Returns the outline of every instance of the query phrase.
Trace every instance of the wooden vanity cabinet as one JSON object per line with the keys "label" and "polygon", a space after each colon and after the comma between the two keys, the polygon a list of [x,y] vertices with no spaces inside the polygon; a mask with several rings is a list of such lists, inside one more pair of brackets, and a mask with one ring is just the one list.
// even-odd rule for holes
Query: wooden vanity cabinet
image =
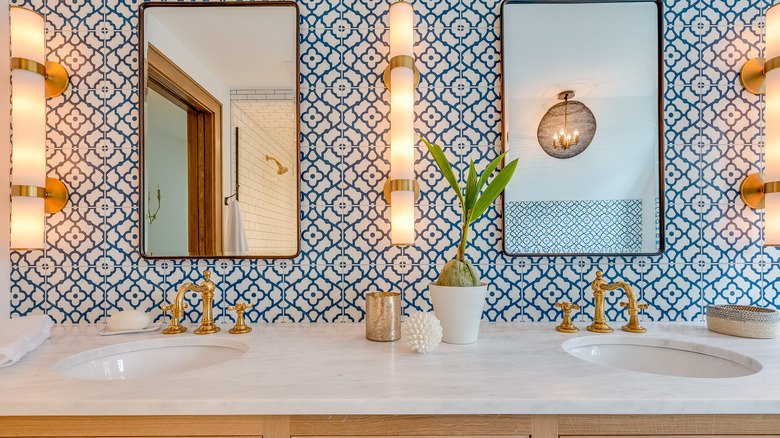
{"label": "wooden vanity cabinet", "polygon": [[122,437],[153,437],[157,438],[190,437],[214,438],[257,437],[263,437],[263,417],[251,416],[19,416],[15,417],[0,417],[0,437],[103,437],[107,438]]}
{"label": "wooden vanity cabinet", "polygon": [[52,416],[0,417],[0,437],[148,437],[171,438],[175,437],[230,438],[437,438],[447,437],[468,438],[694,438],[780,438],[780,415],[366,415],[344,416],[321,415],[317,416],[76,416],[60,417]]}

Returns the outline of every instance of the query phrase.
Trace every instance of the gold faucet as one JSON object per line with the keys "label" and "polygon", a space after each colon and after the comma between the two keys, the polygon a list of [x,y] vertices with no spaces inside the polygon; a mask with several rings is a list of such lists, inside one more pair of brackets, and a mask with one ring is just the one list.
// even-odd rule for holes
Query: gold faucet
{"label": "gold faucet", "polygon": [[251,332],[253,328],[251,328],[246,325],[244,315],[246,310],[250,309],[253,307],[251,304],[243,303],[238,303],[227,307],[229,311],[235,310],[237,313],[236,323],[234,327],[228,331],[232,334],[242,334]]}
{"label": "gold faucet", "polygon": [[184,295],[189,291],[193,291],[202,294],[203,308],[203,315],[200,327],[193,332],[196,334],[207,334],[219,332],[221,329],[214,324],[212,309],[215,284],[210,279],[211,273],[207,269],[204,273],[205,281],[199,286],[188,282],[179,287],[174,302],[160,308],[171,311],[171,325],[162,332],[165,334],[173,334],[185,332],[187,329],[179,323],[179,319],[183,317],[185,308],[188,306],[184,301]]}
{"label": "gold faucet", "polygon": [[571,310],[579,310],[581,306],[567,302],[559,302],[555,304],[555,307],[562,309],[563,315],[564,315],[563,322],[558,326],[556,328],[557,331],[567,333],[576,333],[580,330],[574,326],[571,320]]}
{"label": "gold faucet", "polygon": [[163,334],[173,334],[185,332],[187,329],[180,324],[179,319],[183,317],[183,309],[187,308],[188,306],[185,302],[179,311],[177,311],[177,307],[172,303],[168,303],[170,304],[160,306],[162,311],[171,311],[171,322],[169,327],[163,330]]}
{"label": "gold faucet", "polygon": [[647,304],[638,304],[633,288],[626,282],[620,281],[608,284],[602,278],[602,271],[597,271],[595,280],[590,284],[593,290],[595,311],[593,323],[587,327],[587,330],[600,333],[609,333],[614,331],[606,323],[606,319],[604,309],[605,292],[614,290],[620,288],[624,290],[628,298],[628,303],[620,301],[620,305],[628,308],[629,318],[629,322],[621,329],[627,332],[638,333],[643,333],[647,331],[639,324],[637,315],[640,308],[644,309],[648,308]]}

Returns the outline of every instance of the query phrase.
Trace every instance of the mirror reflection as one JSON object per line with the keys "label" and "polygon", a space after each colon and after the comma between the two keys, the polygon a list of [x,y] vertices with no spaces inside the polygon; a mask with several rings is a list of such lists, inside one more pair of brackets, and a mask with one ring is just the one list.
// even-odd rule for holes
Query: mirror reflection
{"label": "mirror reflection", "polygon": [[142,71],[141,223],[141,251],[143,256],[155,258],[188,257],[234,257],[289,258],[299,253],[299,198],[298,9],[292,1],[247,3],[146,3],[141,6]]}
{"label": "mirror reflection", "polygon": [[662,246],[661,162],[659,4],[654,1],[541,2],[508,0],[502,5],[503,141],[507,161],[520,158],[517,171],[504,193],[504,251],[511,255],[635,254],[660,253]]}

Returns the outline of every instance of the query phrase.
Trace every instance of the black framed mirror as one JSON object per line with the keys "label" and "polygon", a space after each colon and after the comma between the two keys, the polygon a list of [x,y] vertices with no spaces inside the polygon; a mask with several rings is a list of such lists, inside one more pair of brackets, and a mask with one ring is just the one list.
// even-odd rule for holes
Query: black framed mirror
{"label": "black framed mirror", "polygon": [[510,255],[573,255],[614,254],[631,255],[658,254],[663,250],[662,121],[661,4],[657,1],[539,1],[505,0],[501,8],[503,115],[502,145],[508,160],[520,159],[515,176],[503,194],[504,252]]}

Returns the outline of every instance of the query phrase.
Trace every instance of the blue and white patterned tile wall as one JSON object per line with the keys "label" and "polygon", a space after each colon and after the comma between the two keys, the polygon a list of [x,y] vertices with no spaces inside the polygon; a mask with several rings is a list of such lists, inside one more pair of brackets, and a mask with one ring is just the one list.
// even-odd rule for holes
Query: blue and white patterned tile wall
{"label": "blue and white patterned tile wall", "polygon": [[[47,16],[49,52],[72,72],[72,87],[62,96],[49,101],[49,172],[65,180],[74,195],[65,211],[48,217],[46,251],[12,253],[12,316],[46,312],[59,322],[96,322],[120,308],[134,307],[153,312],[182,281],[198,281],[204,268],[214,271],[219,288],[215,312],[219,321],[231,320],[225,308],[237,300],[252,302],[250,321],[359,321],[366,290],[402,290],[406,309],[430,309],[426,286],[454,252],[459,216],[452,196],[429,157],[419,147],[416,167],[424,194],[418,206],[418,246],[403,248],[389,246],[387,206],[379,191],[388,174],[388,94],[380,80],[388,55],[386,22],[389,0],[301,0],[302,254],[294,260],[259,260],[145,261],[138,256],[138,200],[137,21],[135,0],[16,0]],[[649,257],[554,257],[512,258],[502,255],[500,205],[493,208],[475,225],[469,254],[491,285],[485,317],[492,321],[546,321],[560,317],[553,304],[561,299],[581,303],[585,313],[593,312],[589,283],[597,269],[636,285],[648,306],[642,320],[701,320],[705,304],[718,302],[780,306],[776,280],[780,274],[780,250],[762,247],[762,215],[741,204],[736,188],[746,174],[761,170],[763,147],[763,99],[744,92],[736,81],[739,68],[746,59],[763,54],[764,16],[770,0],[665,0],[664,27],[665,217],[665,253]],[[417,91],[416,128],[421,135],[437,139],[460,173],[470,158],[481,168],[500,153],[500,106],[499,0],[414,0],[418,18],[416,54],[423,79]],[[608,297],[607,317],[622,319],[617,293]],[[187,320],[198,320],[199,307],[192,301]]]}

